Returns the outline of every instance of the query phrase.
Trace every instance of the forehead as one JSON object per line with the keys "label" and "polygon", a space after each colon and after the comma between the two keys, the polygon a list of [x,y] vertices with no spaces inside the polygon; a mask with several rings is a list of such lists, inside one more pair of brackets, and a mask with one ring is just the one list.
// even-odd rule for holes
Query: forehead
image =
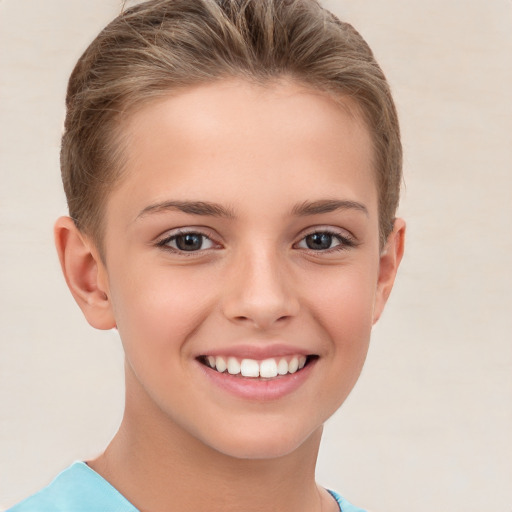
{"label": "forehead", "polygon": [[271,190],[281,190],[283,200],[311,196],[341,193],[346,196],[364,194],[368,202],[376,204],[372,141],[356,105],[348,99],[335,100],[327,94],[290,81],[283,81],[259,85],[240,80],[227,80],[174,92],[143,107],[132,114],[124,129],[127,136],[125,174],[118,192],[142,201],[142,191],[148,196],[143,200],[190,199],[225,201],[228,193],[232,192],[231,202],[252,190],[257,191],[263,207],[267,195],[270,202],[276,200]]}

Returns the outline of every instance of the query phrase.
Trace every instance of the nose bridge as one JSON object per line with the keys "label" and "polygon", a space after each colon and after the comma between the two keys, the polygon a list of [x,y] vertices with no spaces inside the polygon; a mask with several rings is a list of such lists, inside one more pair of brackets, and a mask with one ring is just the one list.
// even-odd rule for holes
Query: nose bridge
{"label": "nose bridge", "polygon": [[280,254],[272,244],[255,244],[238,253],[233,264],[231,276],[231,282],[226,288],[226,295],[224,299],[224,313],[232,321],[249,323],[259,328],[267,328],[282,320],[293,317],[297,314],[299,306],[288,266],[284,255]]}

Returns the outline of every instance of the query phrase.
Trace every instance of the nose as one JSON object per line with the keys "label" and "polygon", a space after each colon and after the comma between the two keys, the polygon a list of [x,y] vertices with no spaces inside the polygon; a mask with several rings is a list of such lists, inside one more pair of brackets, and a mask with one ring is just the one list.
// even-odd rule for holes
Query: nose
{"label": "nose", "polygon": [[299,302],[294,287],[293,279],[287,267],[286,261],[273,250],[258,250],[240,254],[237,261],[231,266],[230,278],[224,289],[223,313],[230,321],[260,329],[268,329],[284,323],[297,315],[299,310]]}

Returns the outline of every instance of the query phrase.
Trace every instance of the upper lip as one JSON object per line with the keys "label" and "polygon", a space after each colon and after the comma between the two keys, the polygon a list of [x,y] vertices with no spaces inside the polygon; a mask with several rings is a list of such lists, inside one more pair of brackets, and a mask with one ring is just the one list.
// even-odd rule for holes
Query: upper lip
{"label": "upper lip", "polygon": [[315,352],[300,347],[283,344],[265,344],[239,344],[228,347],[215,349],[213,348],[200,353],[197,357],[206,356],[234,357],[242,359],[246,359],[263,360],[273,358],[299,355],[308,356]]}

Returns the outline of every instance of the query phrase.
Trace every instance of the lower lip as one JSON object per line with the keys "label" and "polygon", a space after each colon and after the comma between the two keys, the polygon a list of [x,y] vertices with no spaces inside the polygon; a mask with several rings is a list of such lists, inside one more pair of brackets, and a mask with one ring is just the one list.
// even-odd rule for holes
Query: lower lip
{"label": "lower lip", "polygon": [[247,400],[264,401],[268,401],[277,400],[287,395],[292,393],[300,387],[310,375],[312,370],[316,363],[317,359],[311,361],[302,369],[293,374],[289,374],[270,379],[252,378],[246,378],[218,372],[198,362],[206,377],[210,379],[214,384],[234,395]]}

